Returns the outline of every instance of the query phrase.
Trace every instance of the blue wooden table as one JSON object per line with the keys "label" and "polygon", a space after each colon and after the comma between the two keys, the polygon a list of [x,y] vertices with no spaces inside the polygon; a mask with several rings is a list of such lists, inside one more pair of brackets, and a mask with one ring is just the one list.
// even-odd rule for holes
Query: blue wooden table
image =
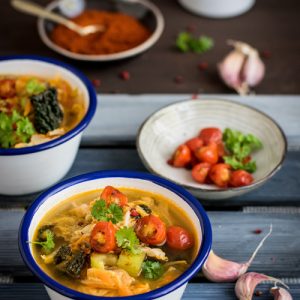
{"label": "blue wooden table", "polygon": [[[219,201],[210,201],[203,199],[199,199],[208,212],[213,226],[213,248],[220,256],[237,261],[246,261],[271,223],[273,224],[273,234],[267,241],[257,256],[249,271],[256,271],[280,278],[289,285],[294,299],[300,299],[300,159],[300,96],[256,96],[242,97],[227,95],[210,95],[209,98],[226,98],[245,103],[260,109],[274,118],[283,128],[287,136],[289,145],[287,156],[282,169],[266,184],[259,189],[241,197]],[[73,167],[66,177],[97,170],[110,169],[128,169],[146,171],[138,156],[135,146],[135,139],[137,131],[143,120],[153,112],[167,104],[181,100],[187,99],[192,95],[165,95],[99,95],[99,106],[93,121],[85,132],[79,152]],[[18,228],[26,207],[37,195],[15,197],[0,196],[0,299],[49,299],[42,284],[31,273],[24,264],[18,252],[17,239]],[[188,300],[197,299],[220,299],[224,300],[235,299],[234,292],[234,283],[210,283],[199,274],[193,278],[184,295],[184,299]],[[273,299],[269,292],[270,285],[263,284],[258,287],[262,294],[254,299]],[[262,234],[256,234],[252,231],[258,228],[262,230]],[[198,102],[206,96],[201,96]]]}

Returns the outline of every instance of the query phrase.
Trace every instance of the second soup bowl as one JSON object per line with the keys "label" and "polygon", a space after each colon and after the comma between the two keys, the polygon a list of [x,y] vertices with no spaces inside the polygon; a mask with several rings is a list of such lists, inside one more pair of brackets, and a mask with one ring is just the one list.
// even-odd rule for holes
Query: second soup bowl
{"label": "second soup bowl", "polygon": [[65,286],[48,275],[38,263],[33,254],[33,245],[27,242],[33,240],[35,232],[40,222],[49,211],[66,199],[81,193],[98,189],[102,189],[106,186],[110,185],[119,188],[132,188],[157,194],[169,199],[173,203],[184,211],[193,223],[200,242],[198,244],[194,261],[191,264],[181,275],[171,282],[161,287],[146,293],[132,296],[118,297],[118,299],[125,300],[129,300],[142,299],[146,300],[155,299],[173,300],[181,298],[189,279],[198,272],[205,261],[211,248],[212,238],[211,224],[207,215],[200,203],[188,192],[174,183],[151,174],[126,171],[103,171],[83,175],[70,179],[58,184],[47,191],[37,198],[27,211],[21,223],[19,233],[19,246],[21,254],[25,262],[32,272],[45,284],[48,294],[52,300],[78,299],[93,300],[109,299],[109,297],[102,297],[85,294]]}

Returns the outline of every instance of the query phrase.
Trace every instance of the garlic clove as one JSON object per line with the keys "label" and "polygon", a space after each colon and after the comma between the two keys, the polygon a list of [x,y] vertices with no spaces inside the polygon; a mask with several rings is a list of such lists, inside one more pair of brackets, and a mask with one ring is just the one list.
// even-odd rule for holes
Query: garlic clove
{"label": "garlic clove", "polygon": [[281,280],[271,277],[267,275],[253,272],[249,272],[249,273],[244,274],[240,277],[236,283],[235,288],[235,293],[238,299],[241,300],[251,300],[255,289],[257,285],[264,281],[269,281],[277,283],[281,283],[283,285],[287,287]]}
{"label": "garlic clove", "polygon": [[216,282],[232,282],[234,281],[247,271],[248,267],[247,263],[242,263],[242,264],[227,260],[223,259],[215,254],[213,251],[211,251],[202,269],[204,276],[211,281]]}
{"label": "garlic clove", "polygon": [[208,279],[213,282],[233,282],[237,280],[242,274],[246,273],[249,267],[250,266],[259,250],[263,245],[266,239],[271,235],[272,231],[272,223],[269,231],[260,242],[253,253],[248,261],[243,263],[237,263],[232,261],[226,260],[218,256],[211,249],[211,251],[207,259],[202,268],[202,272],[204,276]]}
{"label": "garlic clove", "polygon": [[290,293],[285,289],[277,287],[273,287],[273,289],[272,287],[270,291],[274,296],[274,300],[293,300],[293,299]]}
{"label": "garlic clove", "polygon": [[265,67],[257,52],[258,51],[255,51],[250,54],[246,60],[246,61],[242,69],[242,75],[241,73],[242,80],[248,84],[248,86],[253,87],[260,83],[264,76],[265,72]]}
{"label": "garlic clove", "polygon": [[221,77],[227,86],[228,86],[237,90],[239,89],[242,84],[242,79],[240,75],[241,70],[244,63],[245,58],[244,54],[238,51],[233,50],[228,54],[218,66],[218,70]]}

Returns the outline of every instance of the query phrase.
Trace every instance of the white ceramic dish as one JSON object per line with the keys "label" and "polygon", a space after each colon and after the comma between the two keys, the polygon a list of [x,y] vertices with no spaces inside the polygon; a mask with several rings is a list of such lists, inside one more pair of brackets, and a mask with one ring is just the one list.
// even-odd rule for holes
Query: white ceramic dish
{"label": "white ceramic dish", "polygon": [[[145,51],[154,45],[160,37],[164,28],[164,19],[162,14],[158,8],[151,2],[146,0],[132,0],[128,1],[122,0],[117,1],[103,0],[100,1],[96,0],[90,0],[86,2],[86,8],[98,9],[110,11],[117,11],[136,17],[152,31],[152,35],[143,43],[134,48],[121,52],[112,54],[100,55],[89,55],[73,53],[53,43],[49,36],[50,32],[52,31],[55,24],[49,21],[42,19],[38,19],[38,32],[43,42],[51,49],[67,57],[78,60],[89,61],[113,61],[131,57],[139,54]],[[47,9],[60,13],[58,9],[58,1],[54,1],[47,6]]]}
{"label": "white ceramic dish", "polygon": [[36,146],[14,149],[0,149],[0,168],[1,172],[0,181],[0,194],[11,195],[21,195],[40,191],[50,186],[62,178],[68,171],[72,165],[78,150],[81,138],[82,132],[92,119],[96,108],[97,99],[93,88],[91,84],[84,75],[63,63],[47,58],[40,58],[32,56],[17,56],[12,57],[4,57],[0,58],[0,74],[25,75],[34,75],[48,78],[52,78],[59,75],[69,83],[72,87],[76,87],[83,96],[86,107],[86,114],[80,123],[73,129],[64,135],[51,141]]}
{"label": "white ceramic dish", "polygon": [[242,14],[246,12],[251,9],[255,2],[255,0],[178,0],[181,5],[190,12],[204,16],[214,18],[227,18],[237,16]]}
{"label": "white ceramic dish", "polygon": [[[285,157],[287,145],[285,136],[283,132],[276,122],[263,113],[248,106],[225,100],[218,100],[212,99],[190,100],[177,103],[168,106],[156,112],[147,119],[140,129],[137,140],[137,148],[140,156],[147,169],[152,172],[183,186],[196,196],[205,199],[222,199],[237,196],[253,190],[263,184],[275,174],[280,168]],[[213,185],[201,184],[194,181],[191,176],[191,172],[182,168],[175,168],[167,164],[167,161],[178,146],[183,143],[188,139],[198,135],[199,130],[206,127],[218,127],[222,130],[227,127],[241,131],[245,133],[251,133],[258,137],[263,143],[263,149],[256,152],[253,156],[257,163],[257,171],[253,174],[255,182],[248,186],[236,188],[230,188],[222,189]]]}
{"label": "white ceramic dish", "polygon": [[201,267],[205,261],[211,248],[212,240],[212,235],[210,222],[206,213],[199,202],[189,193],[180,187],[166,180],[150,174],[136,172],[122,171],[102,171],[83,175],[70,179],[53,187],[36,199],[26,212],[20,226],[19,235],[19,245],[22,256],[25,262],[34,274],[42,280],[46,286],[47,292],[52,300],[82,299],[83,300],[98,300],[117,299],[106,297],[97,297],[81,293],[66,287],[62,285],[47,275],[39,266],[36,262],[32,254],[32,245],[27,242],[33,239],[34,232],[43,216],[52,208],[64,200],[76,194],[105,187],[105,186],[110,185],[117,187],[126,187],[135,188],[160,194],[170,199],[179,206],[184,209],[193,222],[197,233],[202,239],[195,261],[192,264],[184,273],[172,282],[160,288],[144,294],[140,295],[124,297],[116,297],[120,300],[148,300],[152,299],[169,300],[179,300],[184,292],[187,282]]}

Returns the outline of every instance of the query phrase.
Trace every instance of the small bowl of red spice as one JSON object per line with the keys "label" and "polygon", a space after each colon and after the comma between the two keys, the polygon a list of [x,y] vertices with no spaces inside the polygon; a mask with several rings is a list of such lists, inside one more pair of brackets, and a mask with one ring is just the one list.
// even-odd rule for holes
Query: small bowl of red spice
{"label": "small bowl of red spice", "polygon": [[[102,25],[105,29],[101,32],[93,33],[86,36],[82,36],[62,25],[40,18],[38,22],[38,32],[43,42],[51,49],[63,55],[73,59],[89,61],[110,61],[122,59],[134,56],[147,50],[157,42],[163,32],[164,26],[164,21],[163,16],[159,9],[152,3],[146,0],[124,1],[94,0],[86,1],[86,7],[79,14],[69,19],[81,26],[96,25]],[[53,1],[47,7],[47,9],[66,17],[62,9],[60,9],[59,1]]]}

